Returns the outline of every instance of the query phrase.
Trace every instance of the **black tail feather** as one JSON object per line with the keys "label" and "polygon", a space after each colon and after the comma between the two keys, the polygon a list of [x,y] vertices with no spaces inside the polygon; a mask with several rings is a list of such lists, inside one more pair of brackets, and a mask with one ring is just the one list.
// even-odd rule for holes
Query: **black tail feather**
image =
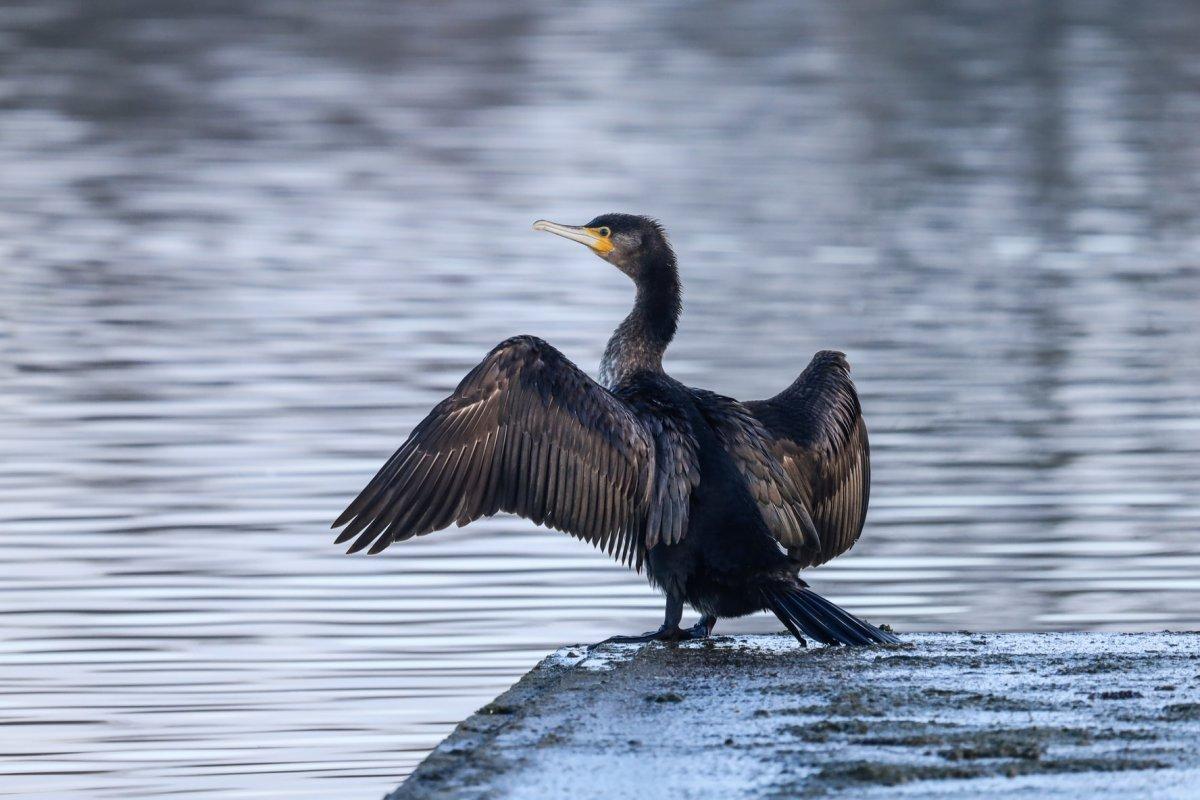
{"label": "black tail feather", "polygon": [[766,590],[763,594],[769,607],[797,639],[803,642],[801,632],[811,638],[826,644],[864,645],[884,643],[891,644],[900,642],[899,638],[856,617],[808,588],[801,587]]}
{"label": "black tail feather", "polygon": [[[804,592],[800,592],[790,599],[800,612],[806,614],[821,623],[834,641],[841,643],[859,643],[864,636],[870,641],[870,635],[847,619],[834,614],[829,614],[812,602]],[[807,595],[816,596],[809,591]]]}
{"label": "black tail feather", "polygon": [[832,621],[823,615],[815,614],[807,607],[798,592],[783,595],[781,602],[785,609],[797,622],[799,627],[811,636],[824,644],[833,644],[840,643],[846,636],[840,635]]}
{"label": "black tail feather", "polygon": [[881,638],[884,643],[899,643],[898,638],[860,619],[818,594],[809,590],[804,590],[800,595],[802,600],[814,614],[827,614],[833,623],[843,630],[847,638],[864,637],[869,642],[878,642]]}
{"label": "black tail feather", "polygon": [[807,647],[807,643],[803,635],[789,614],[781,611],[777,608],[777,604],[771,596],[767,594],[767,601],[769,606],[788,630],[797,640],[803,646]]}
{"label": "black tail feather", "polygon": [[830,644],[836,641],[828,631],[808,614],[799,611],[786,595],[767,594],[768,602],[772,610],[799,642],[805,643],[804,635],[826,644]]}

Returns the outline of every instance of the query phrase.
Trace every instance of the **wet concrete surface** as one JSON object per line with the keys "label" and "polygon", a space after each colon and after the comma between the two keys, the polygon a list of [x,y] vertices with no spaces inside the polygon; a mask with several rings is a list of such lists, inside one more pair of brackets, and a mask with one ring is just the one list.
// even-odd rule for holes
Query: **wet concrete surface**
{"label": "wet concrete surface", "polygon": [[785,636],[739,636],[675,645],[610,645],[588,654],[581,648],[565,648],[547,658],[508,691],[463,722],[387,800],[435,798],[622,798],[957,797],[1070,798],[1117,797],[1193,798],[1200,771],[1200,634],[983,634],[908,634],[903,645],[873,648],[801,648]]}

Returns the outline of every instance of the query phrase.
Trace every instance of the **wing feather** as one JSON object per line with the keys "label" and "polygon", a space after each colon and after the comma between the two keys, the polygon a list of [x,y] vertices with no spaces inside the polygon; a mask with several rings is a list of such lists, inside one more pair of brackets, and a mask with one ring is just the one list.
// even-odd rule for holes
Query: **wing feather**
{"label": "wing feather", "polygon": [[701,410],[725,451],[730,455],[739,470],[764,522],[774,538],[787,548],[819,547],[820,538],[805,502],[805,496],[792,473],[785,469],[772,440],[772,434],[746,405],[731,398],[703,390],[692,389]]}
{"label": "wing feather", "polygon": [[[564,531],[641,567],[649,531],[645,524],[655,482],[663,483],[662,471],[679,467],[658,461],[659,446],[650,430],[626,403],[590,379],[555,348],[535,337],[515,337],[499,344],[413,431],[333,525],[344,528],[336,541],[354,541],[349,550],[379,552],[392,543],[505,510]],[[674,509],[678,508],[680,490],[669,479]],[[672,529],[668,538],[678,540],[683,531]]]}
{"label": "wing feather", "polygon": [[868,437],[859,402],[844,354],[833,351],[820,351],[791,386],[769,400],[747,402],[743,404],[767,430],[776,457],[799,491],[818,536],[818,541],[789,546],[791,557],[803,566],[819,565],[851,548],[861,533],[868,507],[870,486],[870,458]]}

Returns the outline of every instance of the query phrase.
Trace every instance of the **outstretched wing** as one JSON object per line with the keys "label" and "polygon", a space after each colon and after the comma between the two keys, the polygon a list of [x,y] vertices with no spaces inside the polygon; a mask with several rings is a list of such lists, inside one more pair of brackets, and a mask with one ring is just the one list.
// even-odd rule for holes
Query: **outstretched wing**
{"label": "outstretched wing", "polygon": [[870,490],[870,463],[868,437],[859,402],[844,354],[833,351],[821,351],[816,354],[808,366],[790,387],[769,400],[743,403],[769,432],[775,453],[801,493],[820,540],[818,545],[806,544],[788,549],[792,558],[805,567],[821,564],[846,551],[857,541],[865,520]]}
{"label": "outstretched wing", "polygon": [[640,567],[644,552],[645,523],[655,467],[655,440],[626,404],[592,380],[552,346],[535,337],[520,336],[502,342],[464,378],[453,393],[434,408],[333,525],[346,527],[337,538],[338,544],[354,538],[349,553],[369,547],[374,554],[393,543],[505,510],[566,532]]}

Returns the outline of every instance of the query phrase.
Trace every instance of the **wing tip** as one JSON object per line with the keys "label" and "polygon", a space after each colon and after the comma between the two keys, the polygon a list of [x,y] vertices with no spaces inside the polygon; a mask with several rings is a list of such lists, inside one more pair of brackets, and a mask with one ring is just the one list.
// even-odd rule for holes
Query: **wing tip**
{"label": "wing tip", "polygon": [[330,526],[331,529],[336,529],[345,525],[356,516],[356,511],[353,504],[348,507],[334,520]]}
{"label": "wing tip", "polygon": [[834,367],[842,369],[849,373],[851,369],[850,364],[844,352],[836,350],[820,350],[814,354],[804,372],[809,372],[828,367]]}
{"label": "wing tip", "polygon": [[374,556],[379,554],[392,544],[393,538],[387,534],[379,538],[370,548],[368,551],[368,555]]}
{"label": "wing tip", "polygon": [[368,546],[372,540],[372,538],[366,537],[361,537],[353,543],[346,551],[347,556],[359,552]]}

